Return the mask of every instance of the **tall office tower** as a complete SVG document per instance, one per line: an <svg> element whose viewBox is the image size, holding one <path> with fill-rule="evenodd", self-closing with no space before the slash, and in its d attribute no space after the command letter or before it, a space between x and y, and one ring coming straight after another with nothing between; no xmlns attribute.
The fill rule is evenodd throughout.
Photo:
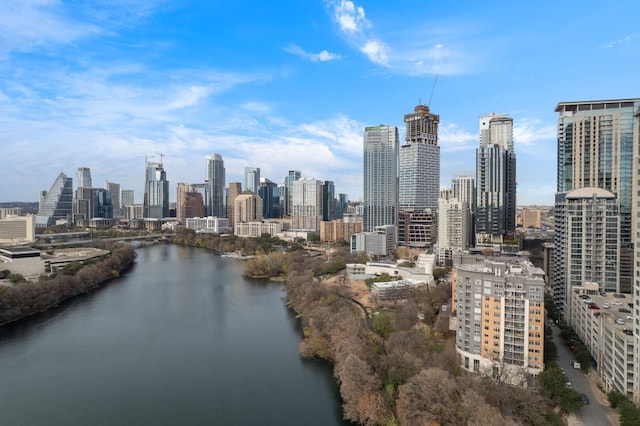
<svg viewBox="0 0 640 426"><path fill-rule="evenodd" d="M150 162L146 162L145 176L144 211L144 218L152 218L161 219L169 216L169 182L166 177L166 173L162 163Z"/></svg>
<svg viewBox="0 0 640 426"><path fill-rule="evenodd" d="M221 155L215 153L206 157L206 178L209 189L206 204L207 215L220 218L224 218L226 215L225 196L225 188L226 184L225 179L225 171L224 162Z"/></svg>
<svg viewBox="0 0 640 426"><path fill-rule="evenodd" d="M483 263L463 264L457 265L452 290L454 302L452 309L457 311L456 350L461 355L461 367L469 371L500 378L513 385L526 385L527 374L536 375L544 369L544 272L539 268L533 266L527 259L491 260L485 259Z"/></svg>
<svg viewBox="0 0 640 426"><path fill-rule="evenodd" d="M348 198L348 194L343 193L339 193L336 201L334 217L336 219L342 219L347 210L347 209L349 202Z"/></svg>
<svg viewBox="0 0 640 426"><path fill-rule="evenodd" d="M283 191L280 192L281 196L281 206L282 216L292 216L291 193L291 189L294 182L301 178L301 172L298 170L289 170L287 175L284 179L284 183L282 187Z"/></svg>
<svg viewBox="0 0 640 426"><path fill-rule="evenodd" d="M632 216L634 220L635 231L640 230L640 126L640 108L638 108L634 116L633 137L633 168L632 191L633 196L632 209ZM633 282L633 325L634 365L637 367L640 363L640 277L636 275ZM636 404L640 403L640 374L634 374L633 381L634 397L633 399ZM635 264L640 264L640 244L636 243L634 246L634 256Z"/></svg>
<svg viewBox="0 0 640 426"><path fill-rule="evenodd" d="M250 191L256 194L258 194L259 189L260 185L260 168L250 167L245 167L245 191Z"/></svg>
<svg viewBox="0 0 640 426"><path fill-rule="evenodd" d="M467 202L463 202L453 196L453 192L448 189L442 189L440 193L438 215L438 261L443 262L452 258L452 253L467 250L470 246L471 241L470 236L471 215Z"/></svg>
<svg viewBox="0 0 640 426"><path fill-rule="evenodd" d="M77 171L77 187L80 188L88 188L92 187L92 183L91 174L90 168L84 167L79 167Z"/></svg>
<svg viewBox="0 0 640 426"><path fill-rule="evenodd" d="M235 206L235 201L236 197L243 193L242 186L240 182L231 182L227 191L227 195L226 206L227 204L226 212L226 216L229 220L229 225L232 231L234 230L235 220L235 216L234 212Z"/></svg>
<svg viewBox="0 0 640 426"><path fill-rule="evenodd" d="M619 292L618 272L619 252L619 235L620 223L619 204L614 194L602 188L586 187L566 192L557 193L554 209L554 240L553 283L554 301L559 308L566 311L571 287L582 285L586 282L597 282L601 291Z"/></svg>
<svg viewBox="0 0 640 426"><path fill-rule="evenodd" d="M120 194L120 203L122 210L125 206L130 205L135 205L134 190L126 189L121 189ZM123 214L124 216L124 212L123 210Z"/></svg>
<svg viewBox="0 0 640 426"><path fill-rule="evenodd" d="M476 199L475 230L478 242L489 242L497 238L501 240L503 236L515 233L516 211L516 159L513 141L513 119L506 115L491 114L480 117L480 145L476 151Z"/></svg>
<svg viewBox="0 0 640 426"><path fill-rule="evenodd" d="M120 184L115 183L105 180L104 189L111 193L111 200L113 212L113 217L122 217L121 206L121 196L120 192L121 192Z"/></svg>
<svg viewBox="0 0 640 426"><path fill-rule="evenodd" d="M64 220L68 221L71 217L72 213L73 197L73 180L61 172L53 183L48 192L43 190L40 194L39 210L36 216L36 228L46 228L55 225L58 220Z"/></svg>
<svg viewBox="0 0 640 426"><path fill-rule="evenodd" d="M390 225L397 226L398 220L398 164L399 142L398 130L396 126L379 125L365 128L363 140L364 144L364 201L363 222L365 232L372 232L377 226Z"/></svg>
<svg viewBox="0 0 640 426"><path fill-rule="evenodd" d="M557 191L564 192L585 187L603 188L615 194L619 203L621 219L620 240L621 245L619 278L621 292L631 293L634 273L633 266L632 198L633 125L634 115L640 106L640 98L634 99L609 100L585 102L563 102L558 104L555 110L558 114Z"/></svg>
<svg viewBox="0 0 640 426"><path fill-rule="evenodd" d="M186 224L186 218L201 217L205 216L204 201L203 195L196 184L178 183L177 188L177 194L176 217L177 221L182 224Z"/></svg>
<svg viewBox="0 0 640 426"><path fill-rule="evenodd" d="M438 198L440 187L440 148L438 144L438 130L439 116L431 113L427 105L417 105L412 113L404 115L406 130L405 144L400 147L399 154L399 206L400 210L422 211L429 208L435 212L438 207Z"/></svg>
<svg viewBox="0 0 640 426"><path fill-rule="evenodd" d="M398 214L397 237L397 241L399 245L424 249L422 250L432 251L436 243L438 235L437 230L437 216L434 210L428 208L420 211L406 210L400 209Z"/></svg>
<svg viewBox="0 0 640 426"><path fill-rule="evenodd" d="M323 182L312 178L300 178L292 183L291 192L292 223L291 225L292 229L319 231L323 215Z"/></svg>
<svg viewBox="0 0 640 426"><path fill-rule="evenodd" d="M323 195L322 216L324 221L330 221L335 219L335 207L336 203L335 192L335 186L333 181L327 181L324 181L323 188Z"/></svg>
<svg viewBox="0 0 640 426"><path fill-rule="evenodd" d="M262 205L262 200L259 195L251 191L245 191L234 198L233 202L234 206L233 210L234 212L233 216L234 224L230 224L235 231L237 225L241 223L260 222L263 220Z"/></svg>
<svg viewBox="0 0 640 426"><path fill-rule="evenodd" d="M281 217L280 212L280 193L278 185L266 178L260 178L260 187L258 193L263 201L263 218L277 218Z"/></svg>

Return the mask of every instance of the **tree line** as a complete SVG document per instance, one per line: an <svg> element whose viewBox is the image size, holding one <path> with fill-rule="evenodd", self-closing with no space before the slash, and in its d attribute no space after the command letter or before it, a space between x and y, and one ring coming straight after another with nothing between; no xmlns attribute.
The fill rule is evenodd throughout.
<svg viewBox="0 0 640 426"><path fill-rule="evenodd" d="M114 244L101 247L110 250L110 255L97 262L88 264L72 263L52 276L42 275L37 282L23 281L5 289L0 296L0 325L15 321L58 305L68 298L90 291L105 282L118 277L125 270L131 267L135 263L136 254L132 246L121 244Z"/></svg>

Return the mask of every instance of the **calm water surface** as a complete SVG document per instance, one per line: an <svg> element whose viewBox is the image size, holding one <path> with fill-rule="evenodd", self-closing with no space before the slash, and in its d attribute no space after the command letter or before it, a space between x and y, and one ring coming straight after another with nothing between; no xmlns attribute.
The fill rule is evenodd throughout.
<svg viewBox="0 0 640 426"><path fill-rule="evenodd" d="M138 249L138 261L132 271L101 289L77 298L50 312L0 328L0 425L342 425L338 392L328 364L299 358L300 329L292 313L285 308L283 285L243 279L241 260L220 258L205 250L168 245Z"/></svg>

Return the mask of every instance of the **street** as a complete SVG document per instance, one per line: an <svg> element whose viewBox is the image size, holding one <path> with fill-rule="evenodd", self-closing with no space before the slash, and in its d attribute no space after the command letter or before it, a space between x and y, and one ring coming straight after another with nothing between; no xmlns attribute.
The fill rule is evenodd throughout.
<svg viewBox="0 0 640 426"><path fill-rule="evenodd" d="M572 383L572 388L588 397L590 404L583 407L574 414L580 425L591 426L616 425L611 423L610 417L616 412L602 403L606 401L606 396L596 388L597 396L594 392L590 383L587 378L581 370L573 368L570 363L573 359L573 354L560 336L560 329L556 326L552 324L553 340L558 350L558 364L565 372L567 379ZM590 374L596 374L593 370Z"/></svg>

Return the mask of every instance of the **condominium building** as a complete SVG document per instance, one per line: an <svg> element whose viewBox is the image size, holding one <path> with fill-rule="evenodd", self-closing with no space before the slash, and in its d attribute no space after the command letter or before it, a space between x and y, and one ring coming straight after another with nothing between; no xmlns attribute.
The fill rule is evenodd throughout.
<svg viewBox="0 0 640 426"><path fill-rule="evenodd" d="M234 235L247 238L251 237L256 238L260 237L264 234L267 234L273 237L283 232L283 224L278 221L264 221L262 222L256 222L236 223L234 230Z"/></svg>
<svg viewBox="0 0 640 426"><path fill-rule="evenodd" d="M618 277L620 216L618 203L614 194L604 189L587 187L556 194L554 233L553 291L554 301L561 310L568 310L568 295L572 287L579 286L586 282L598 282L601 291L620 291Z"/></svg>
<svg viewBox="0 0 640 426"><path fill-rule="evenodd" d="M471 239L471 216L467 201L463 202L458 199L453 197L452 191L448 189L442 189L440 193L438 215L438 260L441 262L451 258L452 253L464 251L470 247Z"/></svg>
<svg viewBox="0 0 640 426"><path fill-rule="evenodd" d="M186 218L186 228L195 230L196 232L203 233L213 233L222 234L230 232L230 227L227 218L222 218L214 217L208 216L210 217L192 218Z"/></svg>
<svg viewBox="0 0 640 426"><path fill-rule="evenodd" d="M280 199L282 216L292 216L292 187L294 182L301 178L301 172L298 170L289 170L287 176L285 176L281 189L280 193L281 197Z"/></svg>
<svg viewBox="0 0 640 426"><path fill-rule="evenodd" d="M229 224L233 230L236 222L235 219L235 200L238 195L242 194L242 187L240 182L230 182L227 192L226 211L226 216L229 220Z"/></svg>
<svg viewBox="0 0 640 426"><path fill-rule="evenodd" d="M377 226L391 225L395 228L398 222L398 163L399 141L398 129L394 126L382 125L364 128L364 198L363 202L364 206L363 217L365 231L373 231Z"/></svg>
<svg viewBox="0 0 640 426"><path fill-rule="evenodd" d="M263 214L264 218L281 218L280 209L280 191L277 184L266 178L261 178L260 185L258 193L263 201Z"/></svg>
<svg viewBox="0 0 640 426"><path fill-rule="evenodd" d="M513 119L507 115L491 114L480 117L480 145L476 151L476 184L475 229L477 242L491 241L504 235L509 235L515 233L516 209L516 159L513 140Z"/></svg>
<svg viewBox="0 0 640 426"><path fill-rule="evenodd" d="M429 251L432 250L437 240L437 221L435 211L429 208L420 211L400 210L398 214L397 236L398 244L404 246L419 248Z"/></svg>
<svg viewBox="0 0 640 426"><path fill-rule="evenodd" d="M522 228L540 228L541 224L541 211L537 209L530 209L526 208L522 210Z"/></svg>
<svg viewBox="0 0 640 426"><path fill-rule="evenodd" d="M455 303L453 307L456 313L456 349L461 357L461 366L466 370L490 376L513 385L526 385L528 375L536 375L544 369L544 272L523 258L515 258L508 260L494 260L484 259L481 263L459 264L455 265L452 290Z"/></svg>
<svg viewBox="0 0 640 426"><path fill-rule="evenodd" d="M206 179L209 189L207 193L206 207L207 215L222 218L226 216L225 195L225 171L224 162L221 155L215 153L206 157Z"/></svg>
<svg viewBox="0 0 640 426"><path fill-rule="evenodd" d="M321 223L323 219L323 181L317 180L313 178L300 178L292 183L291 190L291 207L292 229L319 231Z"/></svg>
<svg viewBox="0 0 640 426"><path fill-rule="evenodd" d="M233 231L237 225L241 223L256 222L260 222L263 220L262 207L262 200L257 194L250 191L246 191L234 198L234 209L233 218L234 222L232 226Z"/></svg>
<svg viewBox="0 0 640 426"><path fill-rule="evenodd" d="M252 167L245 167L245 190L258 194L260 186L261 177L260 176L260 168Z"/></svg>
<svg viewBox="0 0 640 426"><path fill-rule="evenodd" d="M634 116L640 107L640 98L624 99L559 103L555 109L558 114L557 131L558 148L557 155L557 192L565 192L585 187L603 188L615 194L620 206L620 254L619 271L620 291L631 294L633 283L633 246L635 238L632 229L632 184L634 149Z"/></svg>
<svg viewBox="0 0 640 426"><path fill-rule="evenodd" d="M366 232L356 233L351 235L351 244L350 253L356 253L363 252L369 255L378 256L387 256L391 254L395 251L396 246L395 242L396 234L395 226L391 225L383 225L377 227L371 232Z"/></svg>
<svg viewBox="0 0 640 426"><path fill-rule="evenodd" d="M121 201L121 191L120 184L111 182L105 180L104 189L109 192L110 192L111 196L111 201L113 216L111 217L122 217L121 206L122 208Z"/></svg>
<svg viewBox="0 0 640 426"><path fill-rule="evenodd" d="M358 221L353 221L341 219L337 219L332 221L322 221L320 224L320 240L324 242L350 242L353 234L362 232L364 227L360 216Z"/></svg>
<svg viewBox="0 0 640 426"><path fill-rule="evenodd" d="M189 184L180 182L177 186L177 194L176 217L177 221L182 224L186 224L186 218L195 217L203 217L205 214L204 198L202 193L199 189L197 184Z"/></svg>
<svg viewBox="0 0 640 426"><path fill-rule="evenodd" d="M637 108L634 116L633 137L633 161L632 198L633 235L637 236L637 232L640 231L640 108ZM634 351L634 364L636 367L640 365L640 277L637 269L633 281L632 295L633 305L632 314L633 318L632 323ZM633 385L633 399L636 404L640 403L640 374L635 374ZM635 243L634 248L634 260L636 265L640 265L640 244Z"/></svg>

